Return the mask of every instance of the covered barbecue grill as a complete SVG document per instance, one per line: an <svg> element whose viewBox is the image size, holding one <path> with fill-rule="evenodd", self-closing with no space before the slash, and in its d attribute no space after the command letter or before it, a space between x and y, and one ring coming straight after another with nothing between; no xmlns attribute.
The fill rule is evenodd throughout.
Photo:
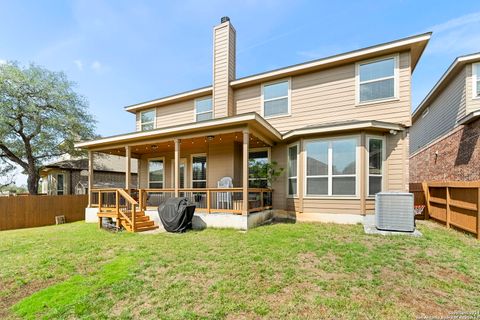
<svg viewBox="0 0 480 320"><path fill-rule="evenodd" d="M158 211L160 219L165 229L169 232L185 232L187 230L192 228L192 220L196 206L195 207L195 203L191 202L188 198L184 197L179 197L175 198L169 198L162 204L158 207Z"/></svg>

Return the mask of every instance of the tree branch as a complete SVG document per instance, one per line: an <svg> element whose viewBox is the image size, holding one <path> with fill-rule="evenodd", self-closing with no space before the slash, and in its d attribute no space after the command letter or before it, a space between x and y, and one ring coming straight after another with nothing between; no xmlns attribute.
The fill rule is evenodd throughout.
<svg viewBox="0 0 480 320"><path fill-rule="evenodd" d="M21 166L24 170L28 171L28 164L23 161L18 157L10 150L5 145L1 144L0 145L0 150L2 150L6 157L11 161Z"/></svg>

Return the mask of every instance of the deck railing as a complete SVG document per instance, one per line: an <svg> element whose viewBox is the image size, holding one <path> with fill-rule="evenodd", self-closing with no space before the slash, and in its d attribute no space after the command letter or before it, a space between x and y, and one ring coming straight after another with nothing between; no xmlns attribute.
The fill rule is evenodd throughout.
<svg viewBox="0 0 480 320"><path fill-rule="evenodd" d="M126 227L130 229L130 231L135 231L135 221L136 215L139 211L138 207L139 203L124 189L94 189L92 192L92 201L91 206L99 208L99 217L113 217L117 218L117 225L123 221ZM99 222L101 225L101 218Z"/></svg>
<svg viewBox="0 0 480 320"><path fill-rule="evenodd" d="M203 213L224 213L241 214L245 212L250 213L270 209L272 208L272 204L273 190L265 188L248 188L248 208L244 211L243 204L243 188L185 188L179 190L179 196L186 197L196 204L196 211ZM169 198L175 197L175 189L132 189L129 196L136 201L140 210L157 207ZM93 189L91 196L91 207L98 207L100 203L103 210L113 210L126 204L124 197L118 197L115 190L121 190L127 194L126 190L120 189ZM117 197L119 202L117 204Z"/></svg>

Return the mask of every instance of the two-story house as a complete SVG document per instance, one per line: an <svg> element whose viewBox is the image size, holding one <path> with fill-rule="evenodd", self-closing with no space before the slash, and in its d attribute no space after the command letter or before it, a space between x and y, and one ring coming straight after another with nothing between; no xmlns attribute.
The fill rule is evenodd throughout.
<svg viewBox="0 0 480 320"><path fill-rule="evenodd" d="M225 16L213 30L213 85L125 107L126 111L136 115L136 132L79 143L77 147L87 149L92 167L94 151L126 156L126 186L130 185L130 159L137 158L139 162L139 190L132 190L129 197L119 191L115 192L130 219L135 216L125 207L138 208L143 223L143 212L166 197L178 195L190 197L197 203L198 219L210 226L233 226L245 229L272 214L304 219L359 222L364 214L374 213L374 194L380 191L408 191L408 173L409 128L411 124L411 76L431 36L427 33L241 78L236 78L236 30ZM249 176L249 164L253 162L276 161L285 173L268 185ZM119 204L112 204L114 191L100 191L100 216L107 216L104 206L119 208ZM92 189L90 207L99 205L99 193ZM129 225L131 221L121 215L122 224ZM141 226L152 226L148 221Z"/></svg>
<svg viewBox="0 0 480 320"><path fill-rule="evenodd" d="M480 52L456 58L455 60L420 104L413 114L412 119L410 154L410 183L417 183L428 181L467 181L480 180Z"/></svg>

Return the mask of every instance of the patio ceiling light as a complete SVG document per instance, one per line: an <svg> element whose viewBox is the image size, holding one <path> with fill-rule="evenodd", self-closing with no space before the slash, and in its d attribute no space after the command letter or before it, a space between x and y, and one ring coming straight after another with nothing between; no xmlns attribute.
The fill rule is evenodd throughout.
<svg viewBox="0 0 480 320"><path fill-rule="evenodd" d="M207 140L210 141L214 140L214 136L212 135L208 136L207 135Z"/></svg>

